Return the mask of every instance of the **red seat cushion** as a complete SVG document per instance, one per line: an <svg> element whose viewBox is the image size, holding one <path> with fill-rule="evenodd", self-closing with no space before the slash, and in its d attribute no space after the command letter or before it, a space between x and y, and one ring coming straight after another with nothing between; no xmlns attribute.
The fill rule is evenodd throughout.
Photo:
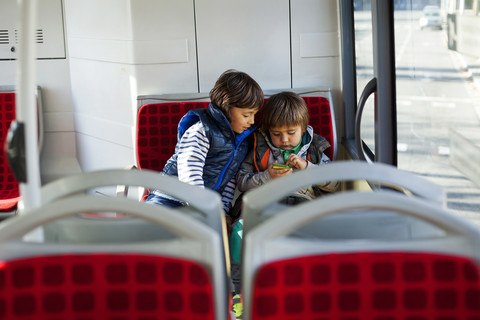
<svg viewBox="0 0 480 320"><path fill-rule="evenodd" d="M202 265L183 259L133 254L82 254L80 255L61 255L29 258L12 261L0 261L0 319L7 320L12 319L100 319L104 320L113 319L214 319L213 291L210 278Z"/></svg>
<svg viewBox="0 0 480 320"><path fill-rule="evenodd" d="M253 296L252 319L363 319L367 320L384 319L416 319L420 320L433 319L480 319L480 271L477 265L467 258L439 254L417 253L373 253L358 253L332 254L302 257L274 262L262 266L255 276Z"/></svg>
<svg viewBox="0 0 480 320"><path fill-rule="evenodd" d="M306 101L309 112L310 120L309 124L313 127L314 132L322 136L327 139L331 143L331 147L325 150L325 154L333 161L333 157L335 145L334 139L335 137L333 129L333 122L334 120L331 113L330 106L328 99L321 97L302 97Z"/></svg>
<svg viewBox="0 0 480 320"><path fill-rule="evenodd" d="M0 149L0 211L8 211L16 208L17 203L20 198L19 185L9 166L6 156L4 146L5 146L7 134L11 123L15 118L15 93L0 93L0 146L2 146Z"/></svg>
<svg viewBox="0 0 480 320"><path fill-rule="evenodd" d="M170 103L150 104L141 107L138 112L137 119L137 163L140 169L149 169L161 172L166 162L174 152L175 146L177 142L177 128L179 120L190 110L200 108L206 108L210 102L174 102Z"/></svg>

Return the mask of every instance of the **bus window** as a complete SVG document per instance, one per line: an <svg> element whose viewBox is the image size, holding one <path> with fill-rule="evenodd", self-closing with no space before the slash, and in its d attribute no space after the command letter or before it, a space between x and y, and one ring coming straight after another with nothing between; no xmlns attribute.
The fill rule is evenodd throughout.
<svg viewBox="0 0 480 320"><path fill-rule="evenodd" d="M480 224L480 198L478 162L480 155L480 120L479 106L480 86L476 86L469 74L469 63L474 63L480 56L480 51L474 52L467 50L463 53L449 50L446 40L447 36L445 10L442 14L442 28L422 28L419 24L423 10L395 10L395 19L398 129L398 159L399 168L409 170L425 176L445 188L448 208ZM474 32L474 28L461 30L467 39L469 33ZM476 35L480 29L480 17L476 18Z"/></svg>
<svg viewBox="0 0 480 320"><path fill-rule="evenodd" d="M357 5L354 14L355 42L356 62L356 71L357 101L359 100L363 90L369 81L374 78L373 44L372 29L372 22L371 7L366 5ZM374 122L374 97L372 94L367 100L362 113L361 132L361 137L371 151L375 151Z"/></svg>
<svg viewBox="0 0 480 320"><path fill-rule="evenodd" d="M442 186L445 191L447 208L480 225L480 127L480 32L480 3L476 1L463 1L457 6L455 1L439 1L399 2L395 4L394 19L395 47L396 100L398 168L416 173ZM355 25L355 34L357 101L368 81L374 77L372 45L372 24L370 2L355 1L354 13ZM375 122L373 94L369 99L363 111L361 132L362 138L371 150L375 150L375 131L380 124ZM421 20L427 5L439 6L442 19L442 28L422 28ZM455 46L449 46L454 40Z"/></svg>

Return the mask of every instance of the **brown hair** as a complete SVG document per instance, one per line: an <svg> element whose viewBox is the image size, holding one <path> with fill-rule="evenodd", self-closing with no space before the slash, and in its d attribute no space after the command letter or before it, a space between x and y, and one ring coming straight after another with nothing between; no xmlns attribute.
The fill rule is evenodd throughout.
<svg viewBox="0 0 480 320"><path fill-rule="evenodd" d="M255 108L259 110L262 108L264 101L264 95L262 89L255 80L245 73L231 69L224 72L218 79L210 92L210 99L213 104L220 108L230 122L231 119L230 114L231 107L244 108Z"/></svg>
<svg viewBox="0 0 480 320"><path fill-rule="evenodd" d="M273 95L266 102L262 112L262 120L261 127L265 132L274 127L280 127L300 125L304 133L309 123L309 115L307 106L305 100L296 93L288 91L284 91Z"/></svg>

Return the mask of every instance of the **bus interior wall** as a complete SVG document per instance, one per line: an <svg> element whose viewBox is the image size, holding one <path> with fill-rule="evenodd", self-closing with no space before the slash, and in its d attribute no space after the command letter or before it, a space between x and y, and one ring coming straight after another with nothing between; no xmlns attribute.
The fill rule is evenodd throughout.
<svg viewBox="0 0 480 320"><path fill-rule="evenodd" d="M295 2L258 1L227 2L219 0L204 2L181 0L173 2L151 0L147 1L100 1L46 0L39 5L39 28L44 31L43 43L36 44L41 48L52 46L55 53L37 58L37 81L44 91L45 145L41 160L42 182L49 182L67 174L110 168L122 168L134 162L135 122L138 96L171 93L188 93L209 92L217 77L226 69L236 69L250 74L264 90L306 87L327 87L332 89L332 98L337 109L341 104L340 87L338 4L334 2L303 1L301 5ZM5 52L0 56L2 69L0 85L11 85L15 83L15 53ZM16 9L14 0L2 1L1 17L11 16ZM18 21L11 18L6 20L9 35L13 35ZM60 33L59 41L51 39L54 32ZM337 127L340 133L342 124L337 120Z"/></svg>

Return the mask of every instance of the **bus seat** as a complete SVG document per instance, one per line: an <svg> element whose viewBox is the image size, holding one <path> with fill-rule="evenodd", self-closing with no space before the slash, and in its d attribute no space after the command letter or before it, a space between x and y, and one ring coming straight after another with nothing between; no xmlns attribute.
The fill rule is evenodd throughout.
<svg viewBox="0 0 480 320"><path fill-rule="evenodd" d="M142 96L138 97L139 106L137 114L136 143L137 166L141 169L148 169L156 171L161 171L166 162L174 152L177 141L177 125L182 116L190 110L198 108L206 108L210 102L207 94L200 93L198 94L164 95ZM334 113L330 89L311 89L288 89L301 95L306 101L310 116L310 124L313 128L315 133L322 135L330 142L331 147L325 151L331 160L335 159L337 151L337 140ZM280 91L265 91L265 98Z"/></svg>
<svg viewBox="0 0 480 320"><path fill-rule="evenodd" d="M397 169L396 167L380 163L368 163L361 161L336 161L329 164L296 172L291 175L274 180L253 190L248 191L244 196L242 214L244 218L243 233L248 233L250 229L282 211L287 210L288 206L277 203L282 199L294 191L310 185L321 184L331 181L337 181L341 182L350 181L365 180L370 183L374 192L388 188L393 192L405 193L405 197L409 195L421 198L443 206L445 201L444 190L439 186L412 173ZM321 223L314 222L301 228L301 232L310 235L319 234L335 238L345 238L345 230L349 230L350 237L374 237L387 239L394 238L408 238L437 232L439 231L422 221L406 216L389 213L373 213L360 216L353 213L349 213L339 216L334 216L323 219ZM329 197L331 194L326 194L322 197Z"/></svg>
<svg viewBox="0 0 480 320"><path fill-rule="evenodd" d="M125 198L110 198L91 195L70 196L48 203L27 213L10 218L0 225L0 318L5 320L16 319L121 319L228 319L228 285L223 244L220 235L204 224L186 215L180 215L174 210L160 206L154 206ZM78 244L53 243L47 242L35 243L19 240L29 231L47 223L83 212L120 212L152 223L169 230L176 235L176 239L112 243Z"/></svg>
<svg viewBox="0 0 480 320"><path fill-rule="evenodd" d="M138 186L160 190L188 203L188 206L175 209L177 213L181 212L188 216L192 217L213 229L220 235L226 232L223 209L219 195L211 190L199 188L179 181L173 177L159 175L156 171L146 170L132 170L113 169L81 173L65 177L44 185L41 189L41 198L44 205L61 199L79 194L96 193L98 197L104 197L113 201L116 196L110 197L96 191L100 188L121 185L132 187ZM167 238L171 237L171 233L144 221L121 215L112 213L102 216L87 214L79 215L44 226L45 238L53 241L74 243L81 242L95 243L99 242L146 241L152 239Z"/></svg>
<svg viewBox="0 0 480 320"><path fill-rule="evenodd" d="M253 227L244 236L244 248L242 260L242 284L245 320L262 319L431 319L480 319L480 230L462 218L446 210L437 204L419 197L411 197L398 193L382 190L375 192L344 192L313 200L290 208ZM347 225L343 230L345 238L298 237L294 235L296 230L316 220L353 213L361 216L374 211L393 212L419 219L442 230L442 234L413 239L379 239L366 237L357 239L348 236L349 230Z"/></svg>
<svg viewBox="0 0 480 320"><path fill-rule="evenodd" d="M15 96L15 86L0 86L0 163L0 220L15 214L20 196L19 184L9 166L5 151L5 145L7 141L7 135L12 121L16 119ZM41 117L42 115L42 106L41 91L40 87L37 87L37 102L39 118L39 148L41 148L43 140L43 134Z"/></svg>

